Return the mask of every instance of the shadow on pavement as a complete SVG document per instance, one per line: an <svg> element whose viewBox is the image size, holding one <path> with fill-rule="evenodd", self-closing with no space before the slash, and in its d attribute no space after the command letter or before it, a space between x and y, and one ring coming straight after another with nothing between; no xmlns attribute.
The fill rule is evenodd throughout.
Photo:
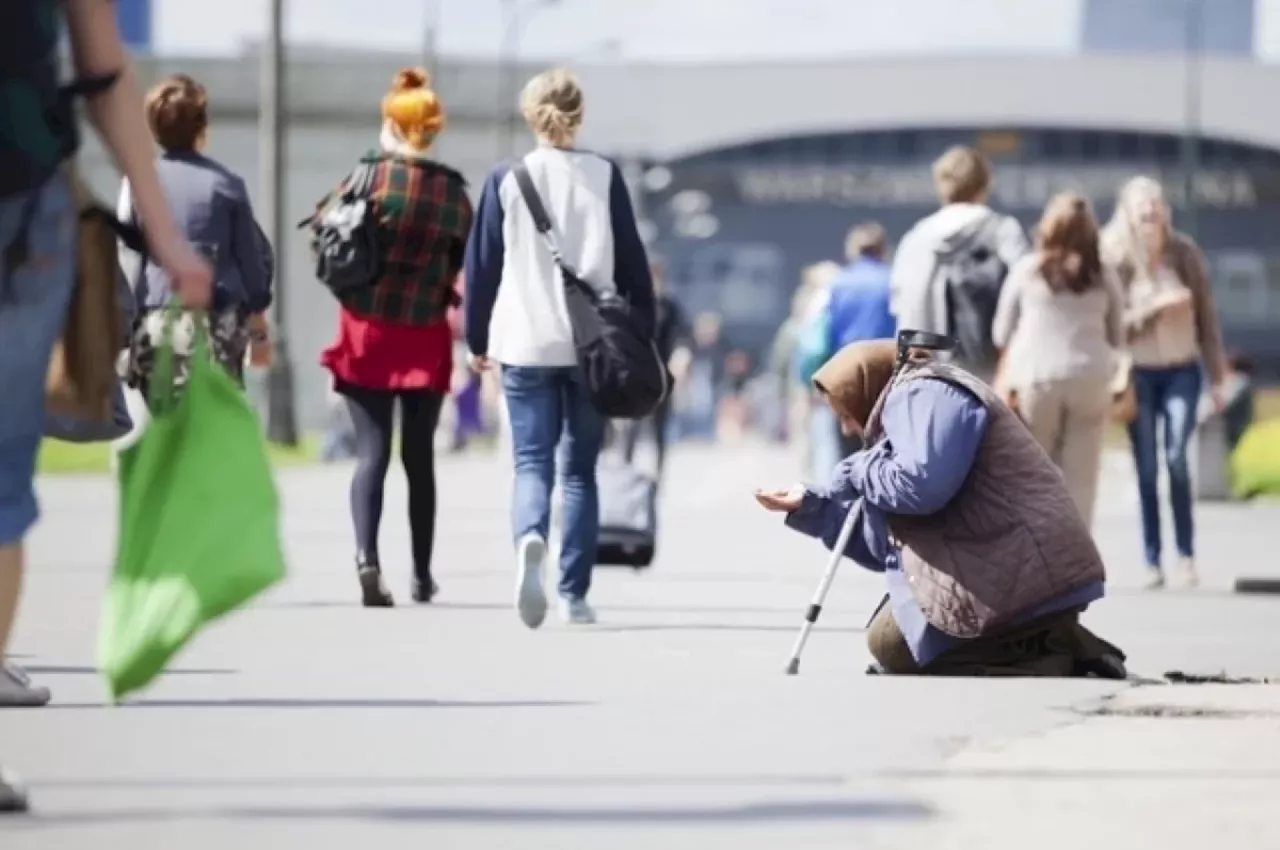
<svg viewBox="0 0 1280 850"><path fill-rule="evenodd" d="M922 820L933 816L933 809L917 802L886 800L838 801L825 800L750 804L741 806L633 807L566 807L552 808L481 806L394 806L209 808L185 810L145 809L73 814L38 815L19 819L11 824L19 831L68 826L101 826L110 824L207 819L228 820L369 820L407 822L469 824L492 826L496 823L546 825L630 824L635 825L702 824L730 823L743 824L790 823L798 824L867 820Z"/></svg>
<svg viewBox="0 0 1280 850"><path fill-rule="evenodd" d="M30 674L43 675L100 675L102 671L98 667L88 666L32 665L24 665L23 670ZM233 675L239 671L229 669L196 669L192 668L182 669L165 669L165 676L180 675Z"/></svg>
<svg viewBox="0 0 1280 850"><path fill-rule="evenodd" d="M651 774L615 775L536 775L377 777L346 776L338 777L165 777L138 779L124 777L38 781L29 784L36 789L84 790L161 789L241 790L250 788L325 789L493 788L604 787L626 788L667 787L844 786L849 778L838 774L791 775L787 774Z"/></svg>
<svg viewBox="0 0 1280 850"><path fill-rule="evenodd" d="M247 698L243 699L140 700L115 706L108 703L51 703L40 711L96 709L100 710L192 708L280 709L419 709L442 708L544 708L588 706L594 703L569 701L486 701L410 699L326 699Z"/></svg>
<svg viewBox="0 0 1280 850"><path fill-rule="evenodd" d="M655 632L678 631L735 632L749 633L754 632L796 632L801 628L797 625L724 624L707 623L699 624L677 623L660 623L658 624L636 624L598 625L590 629L591 632ZM814 628L814 633L842 634L862 634L866 630L861 627L823 627L819 626Z"/></svg>
<svg viewBox="0 0 1280 850"><path fill-rule="evenodd" d="M796 615L798 610L803 614L803 609L793 605L788 607L706 606L675 605L601 604L603 613L649 613L694 615L715 614L766 615ZM261 609L357 609L362 607L359 600L287 600L263 602L253 607ZM515 611L512 603L466 602L439 601L423 607L431 609L469 611ZM407 605L404 610L412 610Z"/></svg>

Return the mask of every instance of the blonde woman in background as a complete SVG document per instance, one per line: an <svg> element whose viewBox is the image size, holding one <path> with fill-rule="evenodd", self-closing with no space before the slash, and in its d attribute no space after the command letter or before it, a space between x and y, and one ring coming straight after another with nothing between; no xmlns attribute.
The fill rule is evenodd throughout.
<svg viewBox="0 0 1280 850"><path fill-rule="evenodd" d="M1070 191L1051 199L1035 231L1035 250L1013 266L1003 286L993 326L993 340L1002 353L997 388L1011 408L1015 409L1064 475L1070 493L1087 526L1092 523L1100 464L1111 399L1111 380L1116 367L1118 351L1123 345L1122 301L1115 275L1101 263L1098 225L1086 198Z"/></svg>
<svg viewBox="0 0 1280 850"><path fill-rule="evenodd" d="M1202 385L1202 368L1207 372L1214 403L1221 408L1223 382L1227 373L1225 352L1203 253L1191 238L1174 230L1170 210L1159 182L1140 176L1128 182L1120 192L1115 212L1104 233L1104 256L1118 271L1124 298L1124 316L1137 400L1137 415L1128 430L1137 471L1146 562L1151 572L1149 587L1158 588L1166 584L1161 562L1162 541L1158 489L1158 429L1162 426L1176 545L1183 579L1188 586L1199 583L1194 560L1193 504L1187 446L1193 433Z"/></svg>
<svg viewBox="0 0 1280 850"><path fill-rule="evenodd" d="M512 165L503 163L490 174L482 192L466 260L465 327L473 364L481 372L498 365L511 429L515 470L513 521L516 550L516 605L524 625L537 629L545 620L547 602L543 581L558 460L564 512L559 588L561 616L570 624L592 624L597 617L587 600L597 553L599 514L596 468L607 422L592 405L578 367L562 278L525 202ZM655 298L651 272L622 173L613 162L576 147L584 116L585 96L575 76L559 68L535 76L522 91L520 106L537 147L520 161L547 212L564 262L599 292L616 288L651 332L655 325Z"/></svg>

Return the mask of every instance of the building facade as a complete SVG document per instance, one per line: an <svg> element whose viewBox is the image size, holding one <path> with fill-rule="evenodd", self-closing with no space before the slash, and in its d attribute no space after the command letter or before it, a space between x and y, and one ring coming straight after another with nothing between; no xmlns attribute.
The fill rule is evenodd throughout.
<svg viewBox="0 0 1280 850"><path fill-rule="evenodd" d="M1215 54L1191 64L1176 55L1101 53L1066 57L892 58L762 64L686 65L609 62L577 67L589 98L582 144L623 160L634 178L636 203L654 245L674 271L676 288L694 309L718 309L746 347L757 348L784 315L800 266L821 259L839 259L846 230L861 219L880 219L895 237L934 206L927 165L951 142L973 142L988 151L997 165L996 202L1031 224L1049 193L1065 187L1084 187L1105 217L1119 182L1135 173L1155 173L1167 180L1180 224L1189 222L1182 171L1181 135L1188 125L1200 127L1199 166L1191 184L1196 226L1215 270L1215 289L1230 343L1280 367L1280 112L1268 108L1280 86L1280 67ZM380 97L397 69L422 57L325 51L292 55L287 68L286 220L299 220L377 139ZM489 61L437 62L436 82L450 123L437 142L437 154L479 187L490 166L510 155L507 131L516 100L515 84L539 68L523 67L513 74ZM143 84L178 70L193 74L208 86L212 103L211 153L242 174L256 193L260 144L257 131L258 73L255 55L231 59L139 58ZM280 272L296 360L301 420L312 427L322 420L326 383L316 358L333 333L336 308L311 273L306 239L295 230L282 235ZM94 139L88 137L82 159L98 192L114 198L116 173ZM1189 72L1202 94L1196 114L1187 114Z"/></svg>

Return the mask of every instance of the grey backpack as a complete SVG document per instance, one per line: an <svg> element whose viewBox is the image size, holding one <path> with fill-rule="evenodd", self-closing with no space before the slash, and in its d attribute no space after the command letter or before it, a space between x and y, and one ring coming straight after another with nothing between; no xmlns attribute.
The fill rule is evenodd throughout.
<svg viewBox="0 0 1280 850"><path fill-rule="evenodd" d="M998 231L1004 222L1004 216L991 213L941 246L935 254L935 282L945 286L949 335L955 340L954 358L962 365L969 369L994 370L998 354L992 338L992 327L1001 290L1009 269L999 253Z"/></svg>

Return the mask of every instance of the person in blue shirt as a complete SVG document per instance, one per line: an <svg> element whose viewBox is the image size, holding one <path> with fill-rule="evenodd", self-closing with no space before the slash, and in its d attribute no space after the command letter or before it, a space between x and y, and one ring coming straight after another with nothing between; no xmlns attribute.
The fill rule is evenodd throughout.
<svg viewBox="0 0 1280 850"><path fill-rule="evenodd" d="M851 343L892 338L896 331L896 321L890 310L890 289L891 267L887 260L887 239L885 230L879 223L867 222L856 225L850 232L846 241L847 264L831 282L826 306L828 335L826 351L835 353ZM841 457L847 457L861 448L861 439L840 434Z"/></svg>
<svg viewBox="0 0 1280 850"><path fill-rule="evenodd" d="M835 352L854 342L892 338L896 331L896 321L890 310L890 264L886 261L887 249L886 231L879 223L867 222L852 228L846 243L846 252L849 262L831 282L827 308L830 314L830 351Z"/></svg>

